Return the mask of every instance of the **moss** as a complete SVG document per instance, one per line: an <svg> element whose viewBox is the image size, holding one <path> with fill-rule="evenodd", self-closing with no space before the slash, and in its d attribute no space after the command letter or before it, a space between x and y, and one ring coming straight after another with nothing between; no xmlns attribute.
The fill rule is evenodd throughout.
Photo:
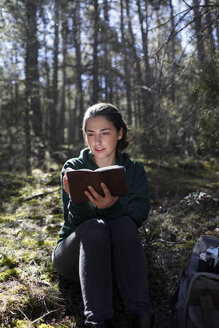
<svg viewBox="0 0 219 328"><path fill-rule="evenodd" d="M0 257L1 262L0 260L0 265L2 266L6 266L10 269L14 268L17 264L17 263L16 259L8 257L9 256L3 255L2 256L2 260Z"/></svg>
<svg viewBox="0 0 219 328"><path fill-rule="evenodd" d="M37 246L38 246L38 240L34 239L30 237L31 238L25 237L21 242L22 245L25 246L29 248L33 248Z"/></svg>
<svg viewBox="0 0 219 328"><path fill-rule="evenodd" d="M44 240L44 246L45 246L49 249L51 250L56 246L57 242L56 240L53 239L55 238L51 239Z"/></svg>
<svg viewBox="0 0 219 328"><path fill-rule="evenodd" d="M23 320L17 319L13 321L13 328L30 328L30 325L28 320Z"/></svg>
<svg viewBox="0 0 219 328"><path fill-rule="evenodd" d="M16 220L16 216L15 215L11 215L5 214L7 215L2 215L0 218L0 222L6 224L4 223L11 222L15 222Z"/></svg>
<svg viewBox="0 0 219 328"><path fill-rule="evenodd" d="M23 261L23 262L30 263L28 262L33 261L39 257L38 251L36 250L26 250L22 253L21 257Z"/></svg>
<svg viewBox="0 0 219 328"><path fill-rule="evenodd" d="M13 277L17 277L19 272L20 271L14 268L10 269L8 269L5 271L1 273L0 274L0 282L6 281L12 278Z"/></svg>

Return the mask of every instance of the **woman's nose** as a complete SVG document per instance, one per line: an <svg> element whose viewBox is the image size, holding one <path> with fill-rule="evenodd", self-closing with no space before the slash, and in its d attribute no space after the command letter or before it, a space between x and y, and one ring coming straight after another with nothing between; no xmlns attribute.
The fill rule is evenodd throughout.
<svg viewBox="0 0 219 328"><path fill-rule="evenodd" d="M97 144L101 143L101 136L100 135L96 135L95 138L95 143Z"/></svg>

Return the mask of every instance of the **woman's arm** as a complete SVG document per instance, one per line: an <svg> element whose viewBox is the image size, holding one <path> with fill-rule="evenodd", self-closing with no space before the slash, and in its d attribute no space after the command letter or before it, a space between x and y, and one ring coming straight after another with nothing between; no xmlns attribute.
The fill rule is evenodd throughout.
<svg viewBox="0 0 219 328"><path fill-rule="evenodd" d="M68 161L63 167L62 171L61 172L61 193L63 208L64 220L70 224L77 225L82 222L90 218L95 217L96 213L95 207L88 201L84 203L78 204L73 204L69 195L67 191L68 191L68 184L64 177L66 177L66 172L67 170L83 168L81 167L76 166L70 161ZM65 183L65 188L64 186Z"/></svg>
<svg viewBox="0 0 219 328"><path fill-rule="evenodd" d="M132 167L127 169L127 179L128 195L119 199L113 206L108 208L104 210L104 215L110 217L115 217L127 215L127 216L131 217L138 227L140 227L144 221L148 218L150 208L150 204L148 186L148 182L147 178L146 173L142 164L135 162Z"/></svg>

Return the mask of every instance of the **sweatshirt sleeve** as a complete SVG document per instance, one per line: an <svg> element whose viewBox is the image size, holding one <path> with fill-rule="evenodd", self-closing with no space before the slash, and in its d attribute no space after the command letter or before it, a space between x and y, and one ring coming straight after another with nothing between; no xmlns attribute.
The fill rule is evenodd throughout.
<svg viewBox="0 0 219 328"><path fill-rule="evenodd" d="M138 163L136 163L135 168L133 174L132 185L131 183L128 202L127 209L127 215L129 215L135 222L138 228L139 227L140 227L144 221L148 218L148 216L150 209L150 202L149 195L148 182L147 178L146 173L142 164Z"/></svg>
<svg viewBox="0 0 219 328"><path fill-rule="evenodd" d="M144 221L148 218L150 207L148 184L146 173L142 164L135 162L131 168L127 170L127 179L128 195L124 197L120 197L120 199L111 207L105 210L105 215L111 217L115 217L127 215L127 216L131 217L138 227L140 227Z"/></svg>
<svg viewBox="0 0 219 328"><path fill-rule="evenodd" d="M61 172L61 195L63 208L64 222L64 223L60 231L59 236L62 239L69 235L70 233L74 231L77 226L81 223L91 218L97 217L96 216L96 209L93 204L89 201L84 203L78 204L73 204L69 195L64 191L63 186L63 177L68 166L69 167L75 169L82 168L77 165L76 166L71 162L67 162L63 167L62 171Z"/></svg>

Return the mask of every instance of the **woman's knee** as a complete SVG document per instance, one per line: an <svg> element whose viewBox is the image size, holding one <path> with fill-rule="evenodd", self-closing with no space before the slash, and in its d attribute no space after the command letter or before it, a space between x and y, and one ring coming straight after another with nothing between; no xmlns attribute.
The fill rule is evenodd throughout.
<svg viewBox="0 0 219 328"><path fill-rule="evenodd" d="M80 230L81 239L89 240L97 242L98 241L106 241L106 240L109 236L109 230L108 226L103 220L99 219L91 219L80 225L78 231ZM77 230L76 233L77 235Z"/></svg>
<svg viewBox="0 0 219 328"><path fill-rule="evenodd" d="M124 216L122 217L116 218L110 221L110 224L111 230L115 230L119 232L125 233L132 232L137 233L137 227L134 221L128 216Z"/></svg>

